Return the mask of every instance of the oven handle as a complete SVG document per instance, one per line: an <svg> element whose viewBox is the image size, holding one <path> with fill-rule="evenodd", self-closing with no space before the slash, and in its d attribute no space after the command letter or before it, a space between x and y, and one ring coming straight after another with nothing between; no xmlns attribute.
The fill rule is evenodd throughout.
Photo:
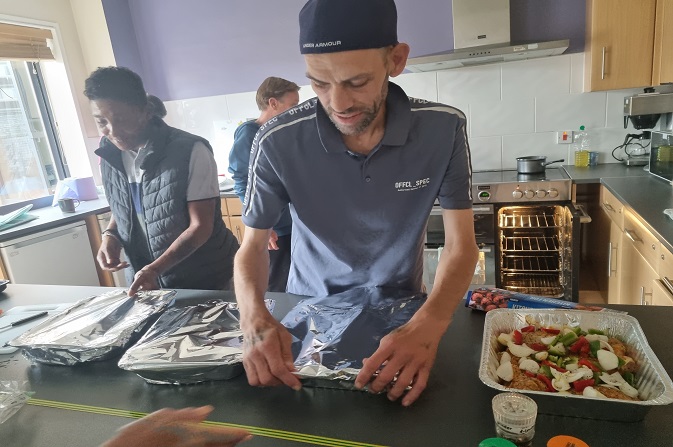
<svg viewBox="0 0 673 447"><path fill-rule="evenodd" d="M580 224L585 224L589 223L593 220L592 219L586 211L584 205L578 204L574 204L575 209L576 208L580 215Z"/></svg>

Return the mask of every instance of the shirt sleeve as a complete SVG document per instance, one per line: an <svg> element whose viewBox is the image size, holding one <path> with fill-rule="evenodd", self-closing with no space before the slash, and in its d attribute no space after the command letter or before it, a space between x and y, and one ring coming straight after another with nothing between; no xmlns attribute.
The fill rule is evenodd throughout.
<svg viewBox="0 0 673 447"><path fill-rule="evenodd" d="M219 197L219 189L217 167L213 154L204 143L199 141L194 144L190 158L189 175L187 190L187 201L194 201L212 198Z"/></svg>
<svg viewBox="0 0 673 447"><path fill-rule="evenodd" d="M232 175L234 182L234 192L243 202L247 186L249 171L250 155L256 131L254 127L243 124L235 132L233 145L229 155L229 166L228 170Z"/></svg>
<svg viewBox="0 0 673 447"><path fill-rule="evenodd" d="M472 172L469 145L467 139L466 120L461 117L458 121L452 154L448 167L441 185L438 198L440 205L443 209L468 209L472 207L473 199L472 201L471 180Z"/></svg>
<svg viewBox="0 0 673 447"><path fill-rule="evenodd" d="M244 224L249 227L259 229L271 229L278 221L284 209L288 206L289 198L286 190L273 165L264 152L264 146L268 140L258 144L260 133L256 135L250 160L251 166L247 189L243 206L243 214L242 219Z"/></svg>

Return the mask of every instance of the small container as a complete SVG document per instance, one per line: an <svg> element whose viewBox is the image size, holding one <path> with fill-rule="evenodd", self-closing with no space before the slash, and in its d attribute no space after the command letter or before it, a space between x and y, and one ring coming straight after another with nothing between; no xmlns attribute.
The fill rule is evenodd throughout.
<svg viewBox="0 0 673 447"><path fill-rule="evenodd" d="M577 150L575 153L575 166L580 167L585 167L589 166L590 154L590 152L586 150Z"/></svg>
<svg viewBox="0 0 673 447"><path fill-rule="evenodd" d="M525 446L532 445L532 440L535 433L535 424L537 413L537 405L534 400L520 393L507 392L496 395L492 401L492 406L497 435L513 442L518 446Z"/></svg>
<svg viewBox="0 0 673 447"><path fill-rule="evenodd" d="M599 165L598 164L599 153L595 151L590 151L589 154L589 166L593 166L592 167Z"/></svg>
<svg viewBox="0 0 673 447"><path fill-rule="evenodd" d="M478 447L517 447L514 443L503 438L489 438L484 440L479 443Z"/></svg>

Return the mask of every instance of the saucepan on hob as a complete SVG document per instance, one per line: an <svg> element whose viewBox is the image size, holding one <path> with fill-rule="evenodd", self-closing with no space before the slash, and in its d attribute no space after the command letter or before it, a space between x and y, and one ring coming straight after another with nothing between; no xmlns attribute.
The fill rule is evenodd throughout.
<svg viewBox="0 0 673 447"><path fill-rule="evenodd" d="M564 159L556 160L548 162L546 161L547 157L545 156L526 156L524 157L517 157L517 172L520 174L540 174L545 172L546 166L555 163L564 162Z"/></svg>

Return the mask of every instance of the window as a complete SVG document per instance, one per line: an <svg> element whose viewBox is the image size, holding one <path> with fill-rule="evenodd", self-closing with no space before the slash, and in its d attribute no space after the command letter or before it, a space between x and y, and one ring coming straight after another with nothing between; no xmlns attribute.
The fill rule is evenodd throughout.
<svg viewBox="0 0 673 447"><path fill-rule="evenodd" d="M0 60L0 206L35 200L52 194L59 177L67 176L67 166L63 163L45 91L38 63Z"/></svg>

